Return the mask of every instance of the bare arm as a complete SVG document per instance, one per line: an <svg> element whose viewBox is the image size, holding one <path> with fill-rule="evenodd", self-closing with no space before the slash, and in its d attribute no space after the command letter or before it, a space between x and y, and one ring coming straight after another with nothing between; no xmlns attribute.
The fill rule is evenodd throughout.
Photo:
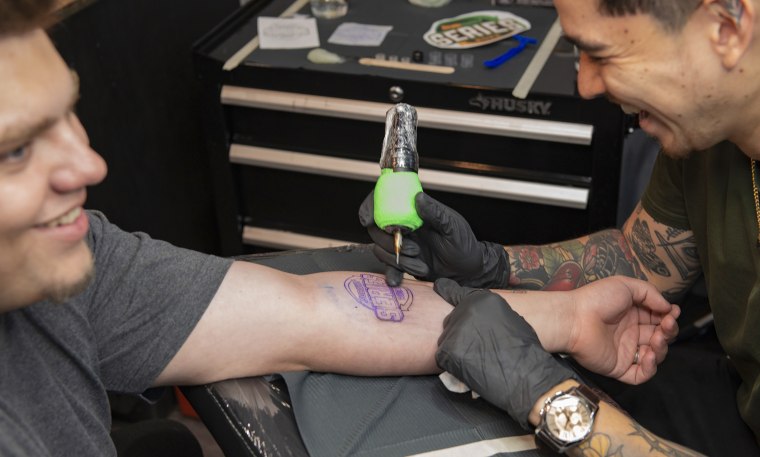
<svg viewBox="0 0 760 457"><path fill-rule="evenodd" d="M689 289L701 272L693 232L673 228L655 221L639 204L621 230L611 229L568 241L539 246L519 245L506 247L511 262L510 287L540 290L569 290L606 277L620 275L647 280L656 286L669 300L674 301Z"/></svg>
<svg viewBox="0 0 760 457"><path fill-rule="evenodd" d="M156 385L205 383L225 379L284 371L307 370L363 375L400 375L429 374L439 372L434 358L444 319L453 308L434 292L430 283L405 281L402 287L388 287L381 275L352 272L329 272L300 276L245 262L236 262L231 268L207 310L183 346L156 381ZM678 332L674 317L660 321L670 307L666 301L652 296L652 306L661 314L654 323L648 313L643 321L627 299L617 300L604 293L595 294L595 287L569 293L525 292L499 291L536 330L546 351L570 353L585 366L599 373L632 382L615 362L623 359L626 370L638 344L642 345L656 334L651 356L640 354L647 362L645 375L636 377L640 382L653 374L666 351L665 339ZM576 299L572 297L589 295L594 299Z"/></svg>
<svg viewBox="0 0 760 457"><path fill-rule="evenodd" d="M429 284L407 281L402 287L393 289L386 285L381 275L368 276L352 272L327 272L302 276L294 275L251 263L237 262L231 268L207 310L181 349L157 380L156 385L211 382L224 379L286 371L304 370L323 371L361 375L401 375L434 373L440 371L433 360L443 320L452 307L437 295Z"/></svg>

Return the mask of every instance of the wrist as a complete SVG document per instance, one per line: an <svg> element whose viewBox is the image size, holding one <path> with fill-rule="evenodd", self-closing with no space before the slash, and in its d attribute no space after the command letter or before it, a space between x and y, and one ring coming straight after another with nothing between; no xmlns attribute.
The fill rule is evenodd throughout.
<svg viewBox="0 0 760 457"><path fill-rule="evenodd" d="M547 399L554 395L556 392L565 391L573 387L579 386L580 384L576 379L567 379L553 387L540 396L529 413L528 419L531 425L537 426L540 420L540 413Z"/></svg>
<svg viewBox="0 0 760 457"><path fill-rule="evenodd" d="M566 292L555 292L529 291L522 289L493 290L493 292L503 297L516 312L522 316L531 326L536 333L543 349L550 353L568 353L570 348L572 325L567 324L574 322L573 307L569 302Z"/></svg>
<svg viewBox="0 0 760 457"><path fill-rule="evenodd" d="M493 289L505 289L509 287L510 271L510 265L508 253L503 245L497 243L486 241L481 241L480 244L483 250L482 256L483 258L483 271L479 274L477 279L473 278L472 282L477 283L470 287L477 287Z"/></svg>

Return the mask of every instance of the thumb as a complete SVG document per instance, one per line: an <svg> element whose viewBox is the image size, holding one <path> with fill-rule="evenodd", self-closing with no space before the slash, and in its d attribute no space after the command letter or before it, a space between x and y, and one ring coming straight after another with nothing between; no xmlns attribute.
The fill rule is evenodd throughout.
<svg viewBox="0 0 760 457"><path fill-rule="evenodd" d="M652 311L659 313L669 313L672 309L672 304L666 299L662 295L656 287L651 282L620 276L619 278L626 284L630 291L635 305L642 306Z"/></svg>
<svg viewBox="0 0 760 457"><path fill-rule="evenodd" d="M403 276L403 271L402 271L395 267L387 264L385 272L386 284L392 287L397 287L401 284Z"/></svg>
<svg viewBox="0 0 760 457"><path fill-rule="evenodd" d="M434 291L450 304L456 306L460 303L466 291L466 289L460 286L453 280L446 278L439 278L434 283Z"/></svg>
<svg viewBox="0 0 760 457"><path fill-rule="evenodd" d="M364 200L360 206L358 214L361 225L366 228L375 225L374 216L374 191L371 191L367 197Z"/></svg>

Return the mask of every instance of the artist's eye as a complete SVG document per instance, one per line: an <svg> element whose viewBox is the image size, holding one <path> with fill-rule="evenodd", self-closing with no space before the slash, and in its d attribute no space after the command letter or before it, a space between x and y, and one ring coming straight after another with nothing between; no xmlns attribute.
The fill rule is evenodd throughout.
<svg viewBox="0 0 760 457"><path fill-rule="evenodd" d="M607 61L607 57L586 53L586 56L590 62L597 65L605 63Z"/></svg>
<svg viewBox="0 0 760 457"><path fill-rule="evenodd" d="M22 162L27 159L29 153L29 149L28 144L25 144L6 152L0 153L0 163L8 164L12 164Z"/></svg>

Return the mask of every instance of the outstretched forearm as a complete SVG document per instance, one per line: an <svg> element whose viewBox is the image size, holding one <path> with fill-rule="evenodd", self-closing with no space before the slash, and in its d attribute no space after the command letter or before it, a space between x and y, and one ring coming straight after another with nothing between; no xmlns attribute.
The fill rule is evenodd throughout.
<svg viewBox="0 0 760 457"><path fill-rule="evenodd" d="M609 229L594 234L563 242L544 245L518 245L506 247L510 260L510 275L509 286L516 288L554 291L571 290L593 281L611 276L620 275L646 280L647 276L643 273L637 259L619 229Z"/></svg>
<svg viewBox="0 0 760 457"><path fill-rule="evenodd" d="M178 353L156 381L157 385L206 383L224 379L288 371L308 370L360 375L397 375L430 374L439 372L434 357L444 318L452 307L433 291L431 284L406 281L399 287L387 287L382 275L356 272L326 272L300 276L286 273L252 263L236 262L231 268L205 313Z"/></svg>

